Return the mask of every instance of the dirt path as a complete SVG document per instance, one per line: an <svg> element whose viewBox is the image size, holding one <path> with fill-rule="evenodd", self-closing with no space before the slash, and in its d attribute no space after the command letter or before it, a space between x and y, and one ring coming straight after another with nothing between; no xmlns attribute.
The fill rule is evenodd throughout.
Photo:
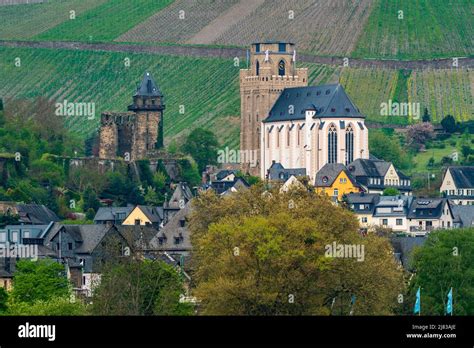
<svg viewBox="0 0 474 348"><path fill-rule="evenodd" d="M240 0L239 2L230 8L223 14L211 22L185 43L190 44L210 44L214 42L224 33L234 25L250 14L266 1L264 0Z"/></svg>
<svg viewBox="0 0 474 348"><path fill-rule="evenodd" d="M0 40L0 47L48 48L55 49L87 50L98 51L127 52L135 52L157 54L186 56L203 57L228 58L240 57L245 61L246 50L241 48L220 48L178 45L168 46L151 46L135 44L86 43L72 42L62 42L8 41ZM349 67L401 69L442 69L453 68L453 59L449 58L445 59L428 60L406 61L371 59L361 59L349 58ZM297 55L297 61L304 62L309 62L337 66L343 66L343 58L337 57L328 57L308 55ZM474 68L474 58L458 58L458 68Z"/></svg>

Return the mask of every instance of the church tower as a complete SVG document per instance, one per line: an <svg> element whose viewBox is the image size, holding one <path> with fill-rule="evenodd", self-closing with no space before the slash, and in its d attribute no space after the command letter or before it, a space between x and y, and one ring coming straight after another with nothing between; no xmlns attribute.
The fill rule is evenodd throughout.
<svg viewBox="0 0 474 348"><path fill-rule="evenodd" d="M163 148L163 112L165 108L163 101L163 95L159 89L150 73L146 72L141 83L133 96L133 104L128 106L128 110L135 113L135 130L134 128L131 150L131 160L143 159L147 157L147 152L156 149Z"/></svg>
<svg viewBox="0 0 474 348"><path fill-rule="evenodd" d="M240 69L241 116L240 146L242 167L243 171L256 176L260 175L261 157L260 149L261 121L266 118L274 103L284 89L288 87L302 87L308 85L308 76L306 68L296 68L296 52L294 43L278 42L263 42L251 44L251 51L247 54L249 69Z"/></svg>

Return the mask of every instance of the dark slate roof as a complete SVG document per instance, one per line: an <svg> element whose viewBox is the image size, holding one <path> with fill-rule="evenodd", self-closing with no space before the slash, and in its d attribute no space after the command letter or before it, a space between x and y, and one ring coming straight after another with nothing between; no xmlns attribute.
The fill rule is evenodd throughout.
<svg viewBox="0 0 474 348"><path fill-rule="evenodd" d="M274 162L268 170L268 179L270 180L287 181L292 175L296 177L301 176L306 176L306 168L284 168L281 163L276 163Z"/></svg>
<svg viewBox="0 0 474 348"><path fill-rule="evenodd" d="M420 247L426 242L427 238L426 236L420 237L391 237L391 243L394 249L395 254L396 254L401 262L404 268L411 271L412 267L410 263L414 247Z"/></svg>
<svg viewBox="0 0 474 348"><path fill-rule="evenodd" d="M151 240L155 237L158 232L159 231L151 226L137 225L122 225L117 227L118 230L127 241L130 246L137 250L146 250L150 249L150 244Z"/></svg>
<svg viewBox="0 0 474 348"><path fill-rule="evenodd" d="M141 205L136 206L138 207L151 222L152 223L160 223L163 219L163 207L147 206Z"/></svg>
<svg viewBox="0 0 474 348"><path fill-rule="evenodd" d="M455 221L461 224L461 227L474 227L474 205L454 205L454 203L451 207L452 212L455 218Z"/></svg>
<svg viewBox="0 0 474 348"><path fill-rule="evenodd" d="M168 251L191 250L191 244L187 218L191 209L189 201L182 210L181 208L168 222L150 241L149 245L151 250ZM175 238L180 238L180 244L175 244ZM162 238L163 242L160 246L159 240ZM184 227L180 227L183 220L184 222Z"/></svg>
<svg viewBox="0 0 474 348"><path fill-rule="evenodd" d="M382 165L377 165L375 164L381 160L360 159L356 159L356 160L349 164L348 168L352 175L356 176L379 177L384 176L379 171L379 169L382 169Z"/></svg>
<svg viewBox="0 0 474 348"><path fill-rule="evenodd" d="M94 221L115 221L117 213L125 213L125 217L127 217L133 209L133 205L128 207L100 207L97 212L94 218Z"/></svg>
<svg viewBox="0 0 474 348"><path fill-rule="evenodd" d="M379 194L369 194L362 192L360 193L351 193L347 195L347 201L349 205L354 212L362 214L366 214L373 213L375 209L375 205L379 202L380 196ZM359 205L363 205L364 207L362 210ZM368 209L364 209L366 205L368 205Z"/></svg>
<svg viewBox="0 0 474 348"><path fill-rule="evenodd" d="M143 79L141 83L137 88L137 92L133 95L136 96L157 97L157 96L161 97L163 96L161 92L155 82L152 76L149 72L145 72Z"/></svg>
<svg viewBox="0 0 474 348"><path fill-rule="evenodd" d="M444 206L447 200L443 198L418 198L413 200L408 213L408 218L413 219L438 219L442 214Z"/></svg>
<svg viewBox="0 0 474 348"><path fill-rule="evenodd" d="M52 221L56 222L60 220L56 214L44 205L34 204L18 204L16 208L17 208L18 214L20 218L21 223L29 224L33 224L48 225Z"/></svg>
<svg viewBox="0 0 474 348"><path fill-rule="evenodd" d="M304 87L288 88L284 89L270 111L268 117L262 122L271 122L293 120L305 120L305 111L308 107L317 109L316 115L312 118L340 117L359 118L366 117L360 113L358 109L353 103L347 95L343 87L339 84ZM289 115L289 105L294 105L294 113Z"/></svg>
<svg viewBox="0 0 474 348"><path fill-rule="evenodd" d="M244 178L240 177L236 177L234 181L221 181L223 180L216 181L212 181L210 185L210 189L211 188L218 194L222 194L234 188L238 191L239 190L243 188L246 188L251 187L250 186Z"/></svg>
<svg viewBox="0 0 474 348"><path fill-rule="evenodd" d="M62 233L67 233L76 241L82 243L75 251L78 253L91 253L97 246L110 229L115 227L103 224L89 225L67 225L55 224L48 235L47 240L48 245L51 240L55 237L60 230L65 231Z"/></svg>
<svg viewBox="0 0 474 348"><path fill-rule="evenodd" d="M458 189L469 189L474 188L474 166L454 166L448 168L453 178L455 184Z"/></svg>
<svg viewBox="0 0 474 348"><path fill-rule="evenodd" d="M354 186L359 186L351 174L343 164L337 163L327 163L318 171L316 175L315 186L318 187L330 187L336 179L341 172L344 171Z"/></svg>
<svg viewBox="0 0 474 348"><path fill-rule="evenodd" d="M181 200L182 200L186 203L190 200L191 200L193 196L191 190L188 185L184 182L179 182L181 183L177 184L172 196L166 206L167 208L174 209L180 209L179 205Z"/></svg>
<svg viewBox="0 0 474 348"><path fill-rule="evenodd" d="M220 170L216 175L216 180L218 180L219 181L232 174L236 175L237 174L237 170Z"/></svg>

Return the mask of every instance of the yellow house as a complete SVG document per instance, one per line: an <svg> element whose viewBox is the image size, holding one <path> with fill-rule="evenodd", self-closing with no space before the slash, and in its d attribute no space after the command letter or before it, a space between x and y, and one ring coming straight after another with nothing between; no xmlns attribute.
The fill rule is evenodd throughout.
<svg viewBox="0 0 474 348"><path fill-rule="evenodd" d="M357 193L363 191L360 185L355 180L345 166L339 163L329 163L324 166L321 169L316 175L315 188L316 186L316 192L321 193L325 193L334 200L341 201L343 196L352 193Z"/></svg>
<svg viewBox="0 0 474 348"><path fill-rule="evenodd" d="M158 226L163 219L163 212L162 207L157 207L138 205L133 209L123 222L122 225L149 225Z"/></svg>

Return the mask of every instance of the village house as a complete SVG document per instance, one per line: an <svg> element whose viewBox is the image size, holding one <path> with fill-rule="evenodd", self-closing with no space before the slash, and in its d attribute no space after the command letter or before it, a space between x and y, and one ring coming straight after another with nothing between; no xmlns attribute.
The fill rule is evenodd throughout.
<svg viewBox="0 0 474 348"><path fill-rule="evenodd" d="M111 206L107 207L100 207L97 212L94 218L94 224L110 224L121 225L124 221L130 214L134 208L133 206L121 207L114 207Z"/></svg>
<svg viewBox="0 0 474 348"><path fill-rule="evenodd" d="M404 232L409 231L407 217L413 198L413 196L399 195L397 196L380 196L379 202L375 206L375 210L373 216L373 225L391 229L395 232Z"/></svg>
<svg viewBox="0 0 474 348"><path fill-rule="evenodd" d="M362 188L361 187L352 176L347 168L343 164L337 163L328 163L319 170L316 176L315 184L316 192L320 193L324 193L331 197L334 201L338 202L342 200L343 196L353 193L361 192Z"/></svg>
<svg viewBox="0 0 474 348"><path fill-rule="evenodd" d="M359 193L353 193L347 195L347 203L358 219L361 227L367 230L375 226L373 218L374 213L376 204L379 202L381 196L378 194L368 194L364 192Z"/></svg>
<svg viewBox="0 0 474 348"><path fill-rule="evenodd" d="M395 188L402 194L407 195L411 195L411 179L394 167L392 163L371 157L371 159L358 159L354 161L347 166L351 174L360 185L362 185L367 193L375 193L382 194L386 188Z"/></svg>
<svg viewBox="0 0 474 348"><path fill-rule="evenodd" d="M461 205L474 205L474 166L452 166L447 168L444 173L442 183L440 187L440 191L443 196L453 201L453 203Z"/></svg>
<svg viewBox="0 0 474 348"><path fill-rule="evenodd" d="M408 213L408 231L417 234L428 233L436 229L453 228L454 217L450 202L444 198L418 198L413 200Z"/></svg>

